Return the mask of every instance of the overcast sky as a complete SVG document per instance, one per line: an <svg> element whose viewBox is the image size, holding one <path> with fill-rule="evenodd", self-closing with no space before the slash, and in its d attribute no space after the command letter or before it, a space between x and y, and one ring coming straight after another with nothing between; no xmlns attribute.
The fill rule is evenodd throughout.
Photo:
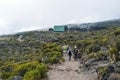
<svg viewBox="0 0 120 80"><path fill-rule="evenodd" d="M107 20L112 19L116 19L120 18L120 0L0 0L0 34L5 34L17 32L31 30L45 28L49 27L53 27L53 25L60 25L65 24L78 23L93 22Z"/></svg>

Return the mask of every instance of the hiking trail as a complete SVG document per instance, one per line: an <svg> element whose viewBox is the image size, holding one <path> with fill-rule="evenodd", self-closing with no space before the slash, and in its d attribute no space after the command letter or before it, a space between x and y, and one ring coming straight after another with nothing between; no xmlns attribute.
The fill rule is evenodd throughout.
<svg viewBox="0 0 120 80"><path fill-rule="evenodd" d="M49 70L48 75L48 80L94 80L96 78L96 74L95 73L91 73L87 72L84 73L80 71L79 66L80 65L78 61L74 61L73 57L70 62L69 60L68 62L68 56L66 55L64 55L65 62L61 64L57 64L52 70Z"/></svg>

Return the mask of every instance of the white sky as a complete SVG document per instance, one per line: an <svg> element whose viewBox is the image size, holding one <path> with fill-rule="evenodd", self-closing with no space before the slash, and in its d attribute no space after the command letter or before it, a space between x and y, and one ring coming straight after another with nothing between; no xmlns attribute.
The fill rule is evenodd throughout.
<svg viewBox="0 0 120 80"><path fill-rule="evenodd" d="M120 0L0 0L0 34L5 34L17 32L21 31L25 31L29 30L45 28L49 27L53 27L53 25L69 24L74 23L94 22L99 21L107 20L111 19L115 19L120 18Z"/></svg>

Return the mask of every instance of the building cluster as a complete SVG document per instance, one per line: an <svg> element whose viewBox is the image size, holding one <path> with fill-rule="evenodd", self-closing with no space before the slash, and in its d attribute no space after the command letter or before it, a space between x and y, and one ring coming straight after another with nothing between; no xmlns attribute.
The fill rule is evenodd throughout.
<svg viewBox="0 0 120 80"><path fill-rule="evenodd" d="M55 25L54 27L49 29L49 31L59 32L72 31L87 31L89 29L88 25L81 25L83 26L77 25Z"/></svg>

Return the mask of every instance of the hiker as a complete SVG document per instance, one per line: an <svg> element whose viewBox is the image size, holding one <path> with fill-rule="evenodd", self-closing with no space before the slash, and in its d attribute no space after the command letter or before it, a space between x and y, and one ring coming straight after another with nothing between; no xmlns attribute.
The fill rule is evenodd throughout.
<svg viewBox="0 0 120 80"><path fill-rule="evenodd" d="M63 49L63 53L66 54L67 52L67 46L65 45L61 48Z"/></svg>
<svg viewBox="0 0 120 80"><path fill-rule="evenodd" d="M67 51L69 51L70 47L71 46L67 45Z"/></svg>
<svg viewBox="0 0 120 80"><path fill-rule="evenodd" d="M76 61L78 57L78 51L77 46L75 46L74 51L74 60Z"/></svg>
<svg viewBox="0 0 120 80"><path fill-rule="evenodd" d="M72 52L69 48L68 55L69 57L69 61L71 61Z"/></svg>

